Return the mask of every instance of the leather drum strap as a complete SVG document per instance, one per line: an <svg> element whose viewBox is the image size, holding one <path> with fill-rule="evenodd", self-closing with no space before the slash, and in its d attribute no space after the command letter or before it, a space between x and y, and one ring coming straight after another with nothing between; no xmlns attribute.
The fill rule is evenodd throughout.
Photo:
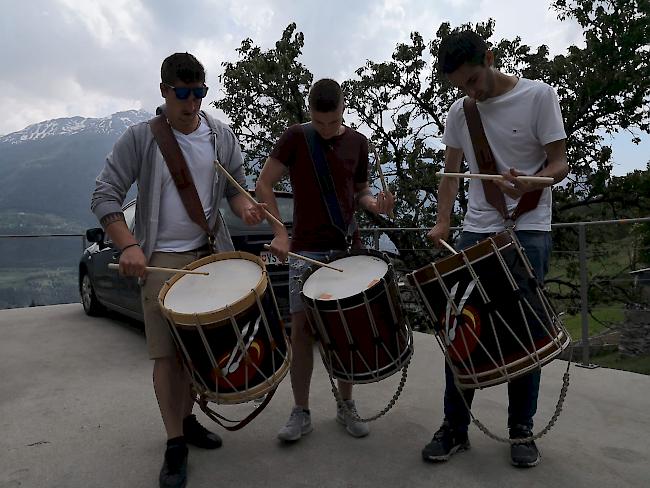
<svg viewBox="0 0 650 488"><path fill-rule="evenodd" d="M202 228L213 243L214 235L209 228L204 211L190 172L179 145L165 116L161 114L150 120L149 125L160 150L172 177L184 206L191 220Z"/></svg>
<svg viewBox="0 0 650 488"><path fill-rule="evenodd" d="M467 97L463 101L463 107L471 139L480 173L485 174L497 174L496 162L485 133L475 99ZM523 214L537 207L543 190L541 189L525 193L520 199L512 215L508 213L503 193L493 181L481 179L487 202L501 214L505 221L514 221Z"/></svg>

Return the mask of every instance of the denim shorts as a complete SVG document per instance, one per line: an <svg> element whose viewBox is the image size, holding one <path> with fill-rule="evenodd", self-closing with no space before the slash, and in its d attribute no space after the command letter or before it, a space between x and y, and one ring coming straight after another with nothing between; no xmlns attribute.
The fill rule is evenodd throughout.
<svg viewBox="0 0 650 488"><path fill-rule="evenodd" d="M289 299L290 313L304 312L304 305L301 299L300 295L303 283L301 279L304 273L313 265L305 260L289 256ZM308 251L300 251L296 253L309 258L320 261L325 261L335 254L341 252L336 250L331 250L327 251L320 251L316 252Z"/></svg>

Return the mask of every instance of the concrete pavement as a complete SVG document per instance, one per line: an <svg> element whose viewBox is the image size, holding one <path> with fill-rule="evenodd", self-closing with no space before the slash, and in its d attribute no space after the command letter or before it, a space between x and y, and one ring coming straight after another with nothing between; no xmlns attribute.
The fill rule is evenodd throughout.
<svg viewBox="0 0 650 488"><path fill-rule="evenodd" d="M371 435L363 439L351 439L334 419L335 405L320 358L316 359L311 408L315 431L294 445L284 446L274 436L288 416L292 404L289 379L285 378L267 409L239 433L221 432L225 446L213 452L190 448L188 487L403 487L459 486L464 488L516 486L535 487L650 487L650 377L616 370L573 368L565 406L554 429L538 442L543 458L539 466L524 471L509 465L508 446L494 442L472 427L470 434L472 449L441 465L422 462L420 452L439 425L442 417L443 357L432 337L416 333L414 356L405 388L394 409L371 425ZM151 362L147 359L143 332L116 318L89 318L78 304L0 310L0 488L33 487L155 487L162 459L165 436L151 384ZM481 420L499 434L505 435L507 399L505 385L478 391L473 410ZM536 428L542 428L553 413L566 363L557 360L544 368ZM376 384L357 386L355 395L362 417L383 409L395 390L399 374ZM250 406L219 407L224 414L237 418L249 411ZM219 431L219 427L197 412L204 425Z"/></svg>

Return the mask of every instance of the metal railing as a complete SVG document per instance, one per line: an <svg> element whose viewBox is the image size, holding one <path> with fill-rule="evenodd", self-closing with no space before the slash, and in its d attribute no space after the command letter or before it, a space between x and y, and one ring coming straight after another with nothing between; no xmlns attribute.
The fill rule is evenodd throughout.
<svg viewBox="0 0 650 488"><path fill-rule="evenodd" d="M650 222L650 216L645 218L595 221L591 222L559 223L552 224L552 228L577 227L578 233L578 251L553 251L553 253L564 253L569 252L578 254L579 271L580 309L582 362L584 366L590 366L589 329L589 288L591 283L589 279L588 268L588 248L586 236L586 230L588 226L630 224ZM4 240L23 239L64 238L78 238L80 242L80 256L88 245L85 234L63 233L59 234L26 234L0 235L0 243ZM381 235L388 232L413 232L424 233L429 231L430 227L402 228L392 227L388 228L364 228L360 229L363 234L370 234L372 238L372 244L375 249L379 249ZM451 231L459 231L460 227L452 227ZM76 267L77 262L69 264Z"/></svg>
<svg viewBox="0 0 650 488"><path fill-rule="evenodd" d="M67 234L26 234L4 235L0 235L0 239L14 239L37 238L49 238L72 237L81 238L81 251L84 251L88 245L85 234Z"/></svg>
<svg viewBox="0 0 650 488"><path fill-rule="evenodd" d="M75 233L31 233L27 234L8 234L0 235L0 308L11 308L74 302L79 295L77 279L79 259L88 245L85 234Z"/></svg>

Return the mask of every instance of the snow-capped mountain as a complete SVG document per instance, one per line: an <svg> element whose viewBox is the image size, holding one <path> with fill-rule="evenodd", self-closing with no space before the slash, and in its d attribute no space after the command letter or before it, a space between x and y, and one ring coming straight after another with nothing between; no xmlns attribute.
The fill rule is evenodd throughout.
<svg viewBox="0 0 650 488"><path fill-rule="evenodd" d="M90 134L121 135L127 127L151 118L152 114L143 110L128 110L130 111L118 112L106 118L92 118L74 117L53 119L30 125L24 129L4 136L0 136L0 144L17 144L44 139L55 136L62 136L86 133Z"/></svg>
<svg viewBox="0 0 650 488"><path fill-rule="evenodd" d="M20 131L0 137L0 180L3 184L3 190L0 194L0 234L79 231L88 226L96 225L96 220L90 211L90 197L95 184L95 180L115 142L128 126L150 119L154 115L142 110L130 110L102 118L69 117L45 121L31 125ZM46 228L39 224L44 219L52 224Z"/></svg>

